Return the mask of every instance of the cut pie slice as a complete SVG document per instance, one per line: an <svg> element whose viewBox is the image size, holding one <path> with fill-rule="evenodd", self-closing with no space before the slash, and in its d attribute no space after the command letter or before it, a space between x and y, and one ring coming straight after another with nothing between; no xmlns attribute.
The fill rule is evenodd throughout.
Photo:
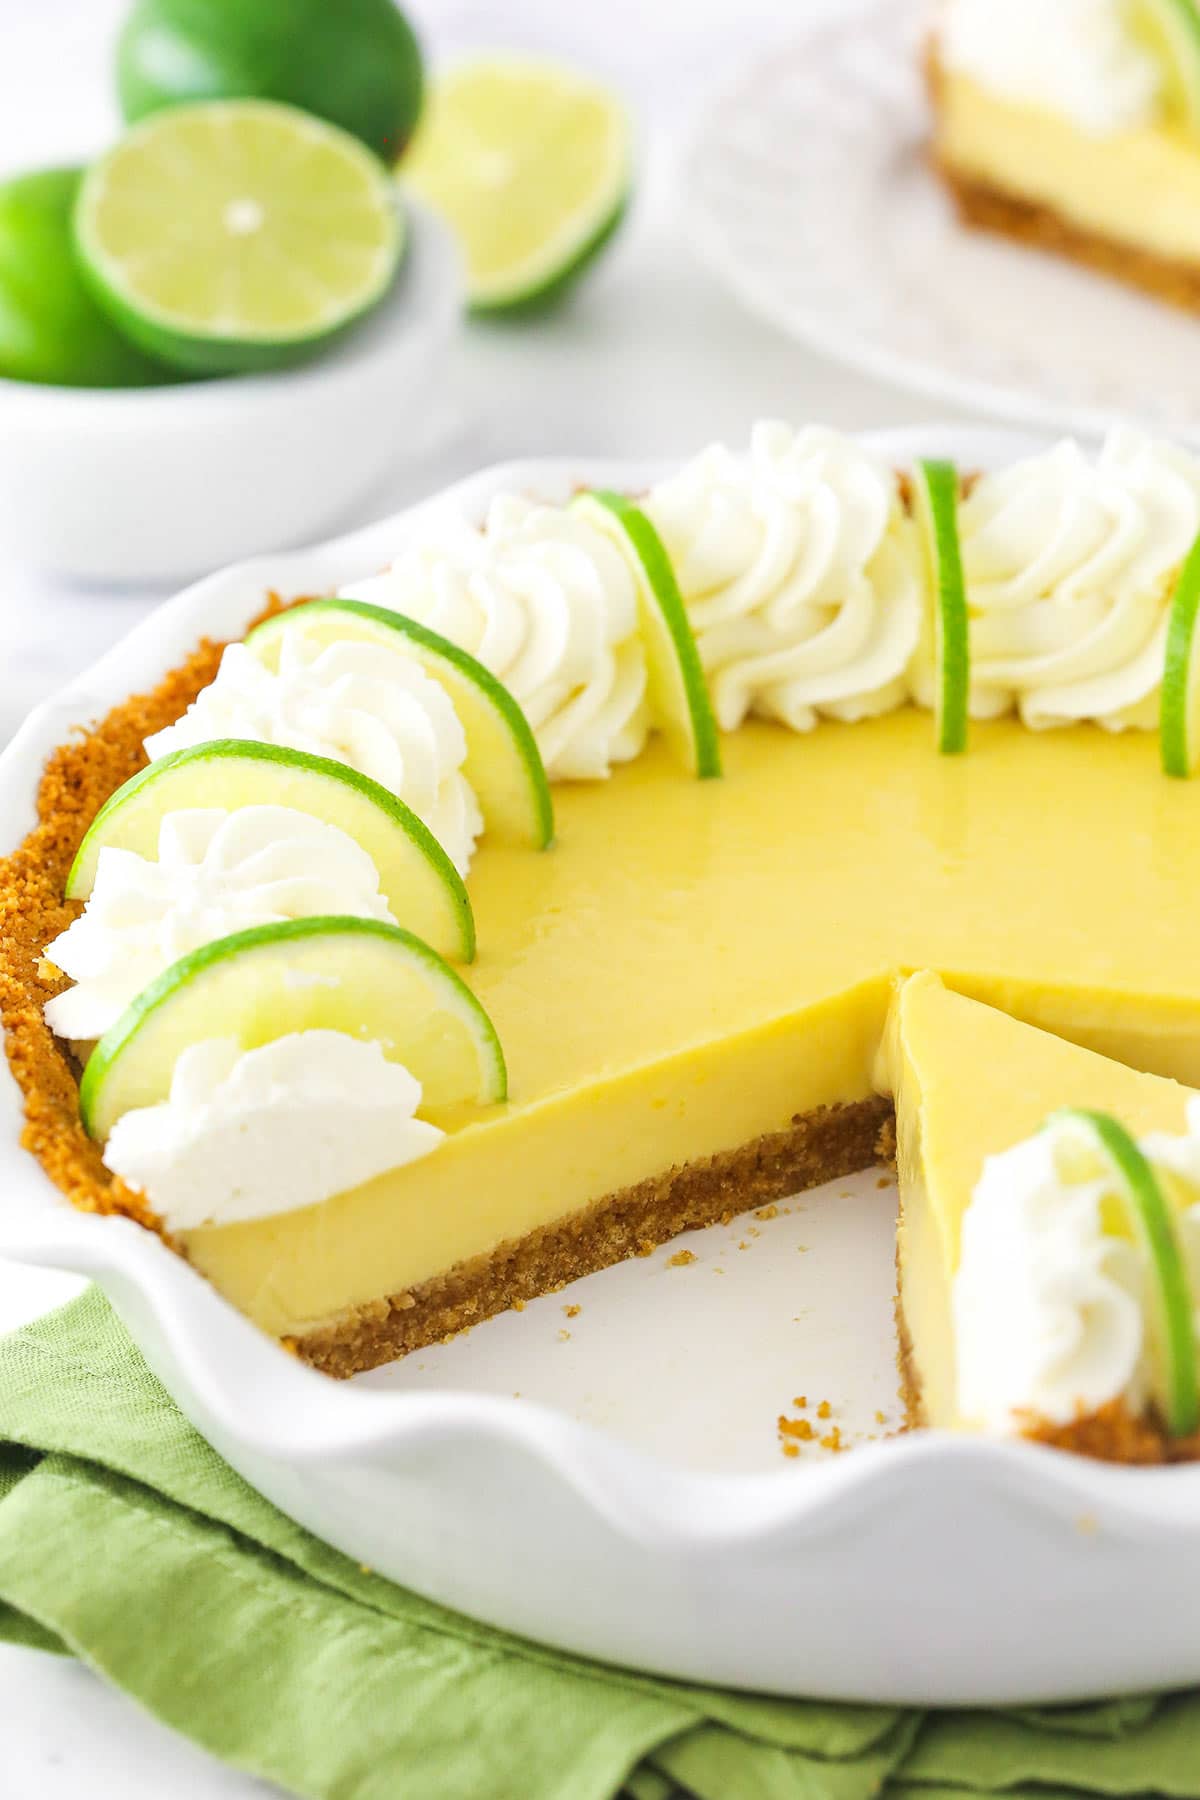
<svg viewBox="0 0 1200 1800"><path fill-rule="evenodd" d="M877 1072L880 1087L894 1096L900 1205L897 1252L898 1312L906 1393L912 1422L952 1428L978 1428L979 1371L964 1367L964 1358L993 1357L1000 1373L989 1385L1017 1398L1010 1428L1122 1457L1154 1455L1162 1434L1149 1417L1137 1370L1131 1393L1111 1394L1100 1408L1068 1403L1072 1416L1050 1420L1038 1414L1038 1394L1066 1379L1064 1364L1073 1357L1080 1382L1090 1379L1088 1332L1098 1328L1099 1305L1081 1283L1097 1250L1080 1235L1073 1215L1082 1187L1031 1197L1055 1243L1045 1255L1036 1241L1025 1176L1011 1153L1036 1141L1060 1108L1080 1108L1111 1115L1131 1135L1184 1132L1191 1088L1131 1069L948 990L934 974L920 972L897 986ZM987 1242L969 1243L971 1210L981 1205L980 1183L988 1158L999 1158L993 1184L1007 1213ZM1032 1382L1033 1359L1017 1333L1032 1324L1041 1335L1041 1387ZM1003 1311L1004 1290L1016 1293L1006 1268L1009 1249L1023 1260L1020 1302ZM970 1256L992 1256L985 1280L1000 1302L980 1301L981 1270L964 1271ZM1127 1261L1133 1234L1109 1211L1107 1228ZM1045 1265L1040 1316L1028 1268L1041 1255ZM1065 1286L1062 1266L1048 1263L1060 1248L1074 1263ZM1148 1273L1129 1290L1138 1303L1145 1304ZM1080 1171L1088 1181L1104 1180L1095 1166Z"/></svg>

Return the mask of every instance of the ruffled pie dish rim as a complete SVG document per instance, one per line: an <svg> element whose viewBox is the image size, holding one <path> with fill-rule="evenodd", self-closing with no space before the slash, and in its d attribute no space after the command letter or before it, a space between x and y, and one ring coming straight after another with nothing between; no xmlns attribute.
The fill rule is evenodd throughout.
<svg viewBox="0 0 1200 1800"><path fill-rule="evenodd" d="M381 1393L324 1379L265 1338L156 1237L129 1221L74 1212L21 1142L22 1098L6 1062L0 1081L0 1255L95 1279L182 1410L236 1468L293 1517L361 1561L437 1600L506 1628L586 1654L691 1679L823 1697L926 1705L1058 1700L1200 1679L1200 1644L1170 1600L1200 1575L1200 1467L1132 1468L1096 1463L1028 1442L992 1441L931 1432L773 1473L724 1475L676 1466L543 1404L471 1393ZM34 825L36 785L47 755L78 725L159 680L204 637L236 636L261 608L265 590L311 592L379 566L422 507L312 549L252 560L197 583L151 615L82 676L32 713L0 759L0 823L6 852ZM566 458L512 463L481 472L449 491L473 515L504 487L564 498L582 483L641 490L662 472L658 464ZM980 469L1041 447L1001 428L930 427L874 434L862 440L898 467L935 451ZM1119 1635L1104 1629L1104 1596L1119 1582L1137 1617ZM602 1595L577 1577L601 1556L609 1572ZM912 1657L912 1619L921 1618L921 1657ZM696 1596L704 1593L707 1626L696 1632Z"/></svg>

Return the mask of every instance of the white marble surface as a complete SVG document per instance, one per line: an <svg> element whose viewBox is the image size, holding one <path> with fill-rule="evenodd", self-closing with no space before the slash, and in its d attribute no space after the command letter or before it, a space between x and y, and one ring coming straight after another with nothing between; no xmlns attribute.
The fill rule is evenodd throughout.
<svg viewBox="0 0 1200 1800"><path fill-rule="evenodd" d="M420 471L379 496L372 511L382 513L484 463L519 454L581 451L649 454L690 451L714 436L740 437L761 414L817 418L846 428L914 422L920 403L826 363L746 316L699 271L673 217L671 176L675 147L705 94L748 51L796 31L802 12L829 0L611 0L603 7L567 6L548 0L414 0L411 9L435 55L451 55L459 46L513 45L575 56L628 92L642 126L642 173L635 215L601 269L566 309L535 325L471 327L459 355L453 428L429 449ZM17 1800L157 1800L168 1794L192 1800L245 1800L268 1789L215 1763L144 1716L77 1666L0 1646L0 1792ZM0 170L85 157L104 143L115 124L108 84L108 45L124 6L113 0L0 0ZM7 559L0 544L0 742L32 703L91 661L163 594L80 591ZM35 1316L73 1291L74 1284L0 1265L0 1330Z"/></svg>

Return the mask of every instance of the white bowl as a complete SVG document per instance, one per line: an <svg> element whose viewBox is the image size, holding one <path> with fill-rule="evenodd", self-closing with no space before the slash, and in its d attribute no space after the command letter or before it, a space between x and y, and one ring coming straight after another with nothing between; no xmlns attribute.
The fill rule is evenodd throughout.
<svg viewBox="0 0 1200 1800"><path fill-rule="evenodd" d="M1200 1681L1200 1466L1127 1470L1032 1445L926 1433L811 1461L783 1462L773 1441L774 1416L796 1390L843 1395L785 1328L774 1360L756 1355L753 1311L775 1310L800 1282L796 1244L772 1273L773 1225L748 1244L744 1326L721 1334L754 1408L767 1409L769 1458L751 1467L726 1451L728 1394L710 1382L715 1311L699 1267L682 1276L640 1259L589 1278L581 1316L564 1332L561 1293L353 1383L337 1384L298 1364L241 1317L197 1273L136 1224L73 1212L21 1143L21 1098L6 1065L0 1068L0 1254L98 1280L177 1404L228 1461L287 1513L358 1561L436 1600L537 1640L680 1677L791 1694L924 1705L1060 1700ZM200 636L243 631L270 582L285 591L323 590L378 566L395 549L411 513L317 548L224 571L162 607L67 690L33 714L0 760L0 854L30 829L43 759L69 732L177 664ZM866 1265L861 1234L845 1239L821 1338L849 1372L876 1328L863 1314L864 1275L885 1317L891 1289L890 1242ZM576 483L642 488L659 470L578 460L512 465L462 483L455 496L477 518L495 492L514 488L565 501ZM869 440L899 466L934 453L980 469L1036 446L1010 433L930 427ZM611 1396L620 1385L644 1396L641 1424L683 1409L706 1442L702 1467L671 1428L647 1434ZM651 1341L633 1309L668 1303L696 1315ZM818 1200L802 1197L804 1248L816 1259ZM568 1370L596 1322L592 1359ZM625 1286L614 1308L600 1293L611 1281ZM890 1341L883 1347L884 1379L895 1387ZM525 1334L524 1375L508 1351ZM850 1228L837 1191L828 1210Z"/></svg>
<svg viewBox="0 0 1200 1800"><path fill-rule="evenodd" d="M420 438L419 421L433 406L462 308L459 257L447 230L428 212L410 203L411 244L396 286L374 315L328 354L292 371L142 389L72 389L0 380L0 539L14 556L73 578L97 583L177 580L260 551L315 539L341 524Z"/></svg>

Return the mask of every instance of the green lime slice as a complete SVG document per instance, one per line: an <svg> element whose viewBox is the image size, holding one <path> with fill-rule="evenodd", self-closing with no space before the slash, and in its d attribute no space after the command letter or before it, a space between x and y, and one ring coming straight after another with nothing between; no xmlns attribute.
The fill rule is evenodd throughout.
<svg viewBox="0 0 1200 1800"><path fill-rule="evenodd" d="M622 495L606 490L595 490L578 496L571 504L612 540L623 553L635 577L639 596L641 629L647 661L649 701L653 723L665 734L679 760L698 778L712 778L721 775L719 736L696 642L668 554L649 516Z"/></svg>
<svg viewBox="0 0 1200 1800"><path fill-rule="evenodd" d="M132 341L174 366L198 373L219 374L286 367L330 342L376 305L390 286L399 263L405 235L392 184L380 162L346 133L294 108L263 101L222 101L157 111L138 125L85 175L74 214L75 242L84 274L99 302Z"/></svg>
<svg viewBox="0 0 1200 1800"><path fill-rule="evenodd" d="M505 1100L508 1084L501 1047L490 1019L463 980L427 945L407 930L378 921L347 917L319 917L265 925L218 939L176 962L146 988L99 1042L87 1062L80 1087L80 1115L90 1136L103 1143L124 1112L159 1103L168 1096L175 1062L186 1047L210 1037L233 1037L245 1050L298 1031L328 1028L379 1042L389 1059L403 1064L421 1083L426 1107Z"/></svg>
<svg viewBox="0 0 1200 1800"><path fill-rule="evenodd" d="M1185 1258L1178 1239L1173 1212L1153 1168L1132 1136L1116 1119L1105 1113L1071 1108L1055 1113L1049 1122L1076 1129L1107 1166L1128 1209L1131 1224L1146 1253L1151 1269L1153 1302L1150 1335L1153 1352L1155 1399L1167 1432L1173 1436L1188 1436L1200 1426L1200 1387L1197 1374L1198 1347Z"/></svg>
<svg viewBox="0 0 1200 1800"><path fill-rule="evenodd" d="M957 520L959 478L952 462L922 459L914 470L915 513L922 532L933 602L936 689L935 712L937 747L944 754L962 753L967 748L969 685L969 640L967 598L960 551Z"/></svg>
<svg viewBox="0 0 1200 1800"><path fill-rule="evenodd" d="M1188 778L1200 761L1200 646L1197 642L1197 618L1200 611L1200 541L1199 537L1182 565L1171 603L1168 619L1163 676L1160 698L1160 747L1162 767L1168 776Z"/></svg>
<svg viewBox="0 0 1200 1800"><path fill-rule="evenodd" d="M80 271L72 237L71 220L83 172L76 169L54 169L27 174L0 184L0 378L47 384L100 388L138 386L173 380L173 372L145 355L121 335L91 295Z"/></svg>
<svg viewBox="0 0 1200 1800"><path fill-rule="evenodd" d="M350 132L390 163L404 149L420 113L423 62L413 30L392 0L207 0L136 0L117 41L117 85L124 117L131 122L163 107L215 99L262 98L294 105Z"/></svg>
<svg viewBox="0 0 1200 1800"><path fill-rule="evenodd" d="M283 635L297 633L319 647L346 641L365 642L410 657L448 694L463 728L468 747L463 772L476 793L487 831L505 842L543 850L554 840L553 808L549 785L533 732L515 697L483 665L457 645L403 614L359 600L332 598L306 602L270 617L248 634L246 644L269 669L277 668Z"/></svg>
<svg viewBox="0 0 1200 1800"><path fill-rule="evenodd" d="M156 859L160 824L167 814L189 807L219 807L230 811L253 804L290 807L343 830L370 855L379 874L381 891L393 915L443 955L470 962L475 954L475 926L466 888L442 846L412 810L390 791L338 761L256 741L216 740L169 753L135 775L113 794L97 814L76 855L66 885L66 898L83 901L91 894L101 851L108 847L127 849L149 860Z"/></svg>
<svg viewBox="0 0 1200 1800"><path fill-rule="evenodd" d="M544 303L560 294L593 260L619 227L631 189L632 139L626 110L609 91L571 69L549 61L497 56L473 60L445 74L431 89L420 125L401 172L406 183L446 219L459 239L466 258L469 303L478 311L496 311Z"/></svg>
<svg viewBox="0 0 1200 1800"><path fill-rule="evenodd" d="M1200 133L1200 9L1195 0L1128 0L1128 18L1131 29L1156 59L1163 74L1162 99L1166 117L1192 133Z"/></svg>

